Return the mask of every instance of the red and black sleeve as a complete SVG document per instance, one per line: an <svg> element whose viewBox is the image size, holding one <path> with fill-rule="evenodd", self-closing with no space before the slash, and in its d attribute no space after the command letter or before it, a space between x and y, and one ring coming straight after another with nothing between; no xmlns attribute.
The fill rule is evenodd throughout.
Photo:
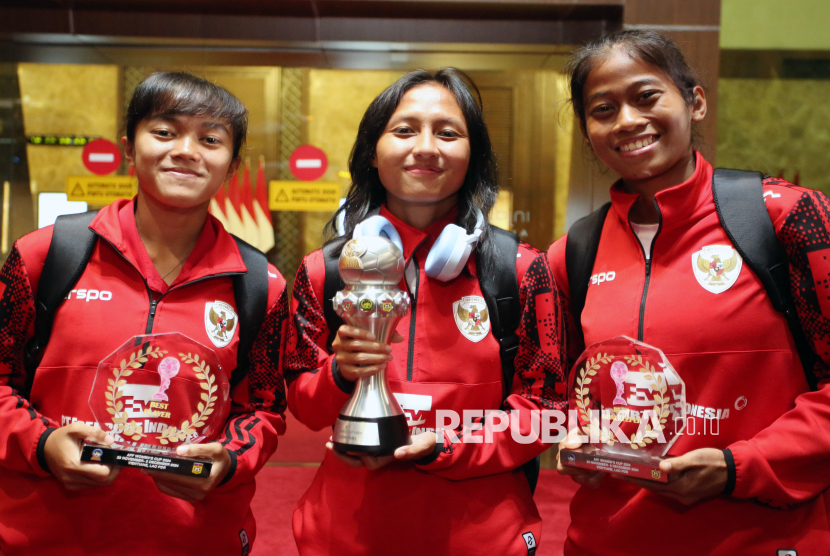
<svg viewBox="0 0 830 556"><path fill-rule="evenodd" d="M565 411L567 406L566 391L564 384L563 313L545 255L524 244L520 254L532 258L532 262L519 273L519 288L521 315L519 330L519 349L515 359L515 374L511 392L503 402L500 414L488 413L478 422L474 422L460 430L443 432L443 446L438 447L433 457L418 462L420 468L452 480L456 480L489 475L513 470L545 451L553 441L542 432L541 420L546 418L542 411L553 410ZM508 426L504 428L501 415L508 416ZM464 436L484 436L480 440L472 441Z"/></svg>
<svg viewBox="0 0 830 556"><path fill-rule="evenodd" d="M830 200L822 193L795 187L770 177L764 183L765 188L780 186L777 197L800 193L790 208L778 216L770 209L778 237L785 246L790 265L790 280L792 295L803 330L818 357L813 368L804 370L813 375L818 385L817 390L806 392L796 397L792 408L752 438L734 443L725 451L733 460L730 466L730 483L735 485L731 495L740 498L749 498L768 505L784 508L804 503L830 487L830 476L816 471L830 465L830 435L815 432L824 429L830 420Z"/></svg>
<svg viewBox="0 0 830 556"><path fill-rule="evenodd" d="M282 351L288 311L284 279L275 268L268 266L271 274L269 300L276 296L268 311L251 350L250 357L251 366L248 373L231 393L232 404L230 417L219 440L231 455L231 468L221 484L229 487L252 480L277 448L278 436L285 433L284 413L286 406L285 385L282 373Z"/></svg>
<svg viewBox="0 0 830 556"><path fill-rule="evenodd" d="M339 373L334 356L328 353L326 345L329 329L324 316L322 294L325 278L325 269L321 251L317 251L305 258L296 275L285 354L285 371L288 388L288 406L297 419L313 430L319 430L334 425L340 410L354 390L354 383L345 380Z"/></svg>
<svg viewBox="0 0 830 556"><path fill-rule="evenodd" d="M0 466L13 470L44 475L49 473L43 454L43 445L50 432L58 425L48 420L33 407L28 398L31 381L24 368L24 348L27 341L32 337L35 312L33 293L25 265L16 243L0 272Z"/></svg>

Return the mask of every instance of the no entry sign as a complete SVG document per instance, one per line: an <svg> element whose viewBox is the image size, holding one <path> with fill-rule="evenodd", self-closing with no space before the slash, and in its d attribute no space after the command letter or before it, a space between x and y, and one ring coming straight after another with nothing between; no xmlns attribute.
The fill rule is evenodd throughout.
<svg viewBox="0 0 830 556"><path fill-rule="evenodd" d="M120 149L111 141L104 139L96 139L87 144L83 151L82 157L84 166L91 172L97 175L107 175L117 170L121 163L122 157Z"/></svg>
<svg viewBox="0 0 830 556"><path fill-rule="evenodd" d="M299 180L304 181L313 181L318 179L324 175L327 169L328 165L327 157L321 149L308 145L303 145L294 150L289 159L289 165L291 173Z"/></svg>

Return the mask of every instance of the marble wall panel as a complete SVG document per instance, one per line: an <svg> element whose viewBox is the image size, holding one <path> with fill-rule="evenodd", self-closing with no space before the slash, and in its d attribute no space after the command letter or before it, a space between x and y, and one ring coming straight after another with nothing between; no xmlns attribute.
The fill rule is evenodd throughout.
<svg viewBox="0 0 830 556"><path fill-rule="evenodd" d="M721 79L718 124L718 166L756 170L782 177L792 181L798 172L801 185L830 193L830 102L830 80L756 79Z"/></svg>

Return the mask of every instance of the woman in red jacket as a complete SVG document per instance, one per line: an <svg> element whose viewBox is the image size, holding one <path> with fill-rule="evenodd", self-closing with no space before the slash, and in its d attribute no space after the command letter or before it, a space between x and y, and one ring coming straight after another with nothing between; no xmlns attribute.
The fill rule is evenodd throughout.
<svg viewBox="0 0 830 556"><path fill-rule="evenodd" d="M299 420L315 430L331 427L354 388L355 379L386 369L391 387L406 414L413 442L384 457L348 455L329 449L310 487L294 512L294 533L301 555L492 554L525 556L534 551L540 537L540 521L522 465L546 448L539 435L523 444L508 430L493 433L490 439L474 425L458 436L465 441L452 443L446 430L436 436L436 411L473 412L480 423L484 410L509 410L512 427L529 438L533 410L562 408L561 319L554 304L557 294L543 254L522 243L517 253L500 253L485 219L497 196L495 161L475 85L460 71L446 68L434 74L421 70L405 75L373 101L362 120L349 165L353 181L345 206L345 236L328 244L338 253L357 225L374 213L386 219L399 234L406 263L405 277L398 286L409 292L413 304L391 346L375 342L373 336L356 328L327 323L324 308L325 263L322 250L305 257L295 282L285 362L290 408ZM480 283L494 257L507 257L506 267L516 272L519 293L518 344L512 388L505 395L498 341L492 335ZM473 244L475 254L446 272L432 265L430 256L443 233ZM483 315L471 328L470 314ZM331 326L340 326L329 345Z"/></svg>
<svg viewBox="0 0 830 556"><path fill-rule="evenodd" d="M677 440L660 469L678 476L674 482L663 484L559 466L559 471L583 485L574 497L565 552L569 555L630 554L754 554L823 554L830 543L827 508L830 474L816 471L830 464L830 435L825 433L830 415L830 310L822 294L830 269L830 203L824 195L769 177L763 181L763 196L778 239L786 246L792 290L801 324L819 358L813 368L803 369L785 318L774 310L762 284L741 258L720 223L712 192L713 169L694 148L694 127L707 115L704 89L676 45L666 37L651 31L620 31L575 52L569 68L573 107L589 147L601 162L622 177L611 188L612 204L604 223L592 274L614 278L591 281L580 320L586 346L624 334L662 349L686 383L687 432ZM566 303L571 290L565 266L566 237L553 244L547 254ZM710 262L715 251L733 262L713 268ZM561 445L575 450L580 444L567 439Z"/></svg>
<svg viewBox="0 0 830 556"><path fill-rule="evenodd" d="M236 368L240 343L239 321L218 336L206 315L216 305L231 319L240 321L233 278L249 272L235 241L207 211L211 198L239 165L239 153L247 131L247 111L240 101L223 88L185 73L156 73L137 86L127 112L124 150L138 180L139 192L133 200L121 200L100 210L88 227L97 238L89 259L68 296L56 310L51 336L35 371L23 364L24 347L34 335L38 284L56 278L42 273L54 227L40 229L17 240L0 274L0 342L3 346L0 373L0 550L4 555L215 554L247 554L256 530L249 504L255 490L254 477L276 447L278 434L284 431L284 390L278 364L282 326L288 311L284 281L273 266L259 279L268 286L263 330L254 341L247 373L232 378L230 415L213 442L178 446L178 454L212 460L212 471L207 479L79 461L79 444L86 439L107 445L114 441L113 423L97 423L88 401L99 363L135 335L178 332L212 349L229 377ZM133 404L125 389L121 402Z"/></svg>

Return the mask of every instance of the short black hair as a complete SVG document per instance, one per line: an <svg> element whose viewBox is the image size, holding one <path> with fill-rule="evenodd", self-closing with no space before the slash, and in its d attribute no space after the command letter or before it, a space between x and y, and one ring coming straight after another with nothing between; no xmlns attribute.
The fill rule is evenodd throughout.
<svg viewBox="0 0 830 556"><path fill-rule="evenodd" d="M667 36L653 30L624 30L609 34L574 51L565 69L569 80L572 107L584 134L586 128L586 118L584 100L584 87L589 75L598 62L602 61L616 49L620 49L636 59L654 66L671 78L687 105L692 106L695 101L694 88L703 84L694 69L690 67L677 44Z"/></svg>
<svg viewBox="0 0 830 556"><path fill-rule="evenodd" d="M349 166L352 182L345 202L325 227L330 236L336 235L336 222L339 214L345 211L345 237L350 238L355 226L367 217L368 213L384 204L386 200L386 191L380 180L378 170L373 164L375 157L377 144L386 126L407 92L418 86L434 83L442 86L452 93L460 108L468 128L470 147L470 158L464 182L459 192L457 224L472 233L480 210L487 224L488 215L498 196L498 181L496 160L484 117L480 92L470 77L461 70L454 68L443 68L433 73L425 70L415 70L404 75L375 98L367 109L359 125L357 137L351 152ZM479 249L488 250L487 225L479 244Z"/></svg>
<svg viewBox="0 0 830 556"><path fill-rule="evenodd" d="M240 100L227 90L220 86L186 72L157 72L150 75L136 87L124 118L124 123L127 139L134 143L136 128L139 122L147 118L162 116L208 116L230 122L233 144L233 159L237 158L246 138L248 123L248 112Z"/></svg>

